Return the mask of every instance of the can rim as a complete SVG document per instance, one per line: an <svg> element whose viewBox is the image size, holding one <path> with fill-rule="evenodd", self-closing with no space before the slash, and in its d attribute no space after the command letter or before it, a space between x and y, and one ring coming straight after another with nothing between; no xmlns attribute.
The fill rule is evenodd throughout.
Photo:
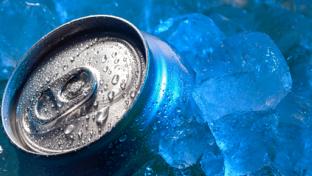
<svg viewBox="0 0 312 176"><path fill-rule="evenodd" d="M142 94L142 90L146 87L146 81L148 77L150 68L149 55L148 46L146 41L143 36L142 32L133 24L127 20L113 15L107 15L100 14L96 15L91 15L83 17L78 18L65 23L54 29L42 37L24 54L21 59L18 63L12 74L7 82L3 95L1 110L1 116L2 123L4 130L10 141L15 146L25 152L37 155L50 156L62 155L75 152L75 151L83 149L95 143L103 137L103 136L85 146L83 146L75 150L71 150L59 153L40 153L33 150L27 149L27 147L21 145L22 142L17 139L12 129L12 123L10 117L10 109L12 109L12 102L8 103L6 99L10 99L10 95L8 95L11 90L10 89L14 83L14 79L18 76L17 73L21 65L31 57L33 53L36 49L40 48L45 41L46 40L52 38L59 32L65 28L69 28L73 24L80 22L84 20L101 19L105 20L106 19L117 20L123 23L132 29L138 36L141 44L142 44L144 50L142 53L144 57L145 63L145 71L140 88L138 90L137 94L128 110L123 116L123 117L127 116L128 112L133 108L138 101L138 97ZM24 84L23 84L15 90L12 95L15 96L18 91Z"/></svg>

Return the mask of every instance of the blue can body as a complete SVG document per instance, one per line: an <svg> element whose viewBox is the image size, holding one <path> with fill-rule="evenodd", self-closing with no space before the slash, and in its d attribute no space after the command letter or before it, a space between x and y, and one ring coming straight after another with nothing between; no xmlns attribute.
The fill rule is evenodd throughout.
<svg viewBox="0 0 312 176"><path fill-rule="evenodd" d="M121 122L114 127L110 133L104 138L92 143L88 146L76 151L58 155L46 156L30 152L24 152L28 149L17 150L20 167L19 174L24 175L69 175L73 174L78 175L129 175L133 173L147 161L155 157L157 150L154 146L158 141L154 139L167 128L171 128L171 120L178 116L187 116L191 113L187 107L191 104L190 95L193 82L193 76L184 66L181 62L179 57L169 45L157 38L147 33L142 33L137 30L139 36L144 36L142 37L146 52L146 72L145 79L135 101L132 106L124 116ZM21 73L36 61L31 61L31 56L46 43L54 37L48 36L41 41L31 50L27 56L17 68L9 82L5 93L3 102L4 124L7 133L10 137L10 131L8 127L8 115L14 100L15 93L22 84L15 82ZM109 16L90 16L82 20L106 20L108 19L129 25L127 22L115 17ZM75 30L74 26L68 29ZM10 138L14 144L17 142ZM154 129L156 124L159 129ZM134 33L130 33L126 35L131 35ZM9 90L12 86L14 89Z"/></svg>

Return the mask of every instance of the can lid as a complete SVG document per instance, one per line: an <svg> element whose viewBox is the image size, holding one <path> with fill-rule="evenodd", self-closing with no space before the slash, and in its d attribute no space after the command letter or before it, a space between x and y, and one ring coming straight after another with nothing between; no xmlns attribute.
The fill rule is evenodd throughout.
<svg viewBox="0 0 312 176"><path fill-rule="evenodd" d="M74 151L95 142L105 135L109 135L110 131L120 122L131 107L137 96L145 79L146 51L145 43L139 31L130 23L118 17L99 15L82 18L68 23L53 31L39 41L28 53L16 70L8 83L5 93L2 108L3 122L6 131L11 140L22 149L32 153L47 155L56 155Z"/></svg>

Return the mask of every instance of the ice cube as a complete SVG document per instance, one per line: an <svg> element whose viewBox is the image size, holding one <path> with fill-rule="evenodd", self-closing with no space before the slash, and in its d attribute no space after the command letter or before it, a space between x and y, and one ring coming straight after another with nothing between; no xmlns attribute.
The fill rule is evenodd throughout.
<svg viewBox="0 0 312 176"><path fill-rule="evenodd" d="M201 168L202 168L206 176L212 176L210 175L217 176L224 176L224 161L222 153L219 152L221 151L218 151L206 150L200 161Z"/></svg>
<svg viewBox="0 0 312 176"><path fill-rule="evenodd" d="M285 9L280 8L276 7L264 6L258 6L252 10L254 14L254 18L256 26L256 30L267 33L276 43L280 49L285 55L286 58L292 53L288 52L293 48L298 47L296 46L301 46L305 48L312 48L312 37L311 32L312 24L312 20L307 18L302 15L293 13Z"/></svg>
<svg viewBox="0 0 312 176"><path fill-rule="evenodd" d="M224 6L217 6L219 7L209 9L205 14L209 16L216 24L225 35L230 36L234 35L240 32L243 32L254 31L255 26L254 21L253 14L249 12L245 9L231 6L227 5L222 5Z"/></svg>
<svg viewBox="0 0 312 176"><path fill-rule="evenodd" d="M283 56L277 47L267 35L260 33L244 33L227 38L220 47L216 49L207 65L205 66L207 70L206 75L209 79L198 85L193 92L193 96L207 122L214 120L226 115L239 112L258 111L262 111L274 109L281 99L287 95L291 88L292 81L290 76L289 69Z"/></svg>
<svg viewBox="0 0 312 176"><path fill-rule="evenodd" d="M277 116L274 114L261 112L252 112L248 113L231 115L223 117L223 118L210 123L210 127L218 145L224 157L224 163L225 175L247 175L251 173L255 172L270 164L273 157L274 156L271 151L274 149L273 141L275 134L277 123Z"/></svg>
<svg viewBox="0 0 312 176"><path fill-rule="evenodd" d="M312 116L312 101L308 99L298 96L294 93L290 93L276 108L276 113L278 116L279 122L277 128L277 132L275 142L276 147L276 151L274 160L274 164L281 174L286 175L300 175L311 172L311 153L312 155L310 147L311 145L311 121L310 117Z"/></svg>
<svg viewBox="0 0 312 176"><path fill-rule="evenodd" d="M312 6L309 0L252 0L255 2L254 5L260 5L265 4L273 7L277 7L289 10L290 11L293 13L303 14L309 17L311 17L312 13L311 12Z"/></svg>
<svg viewBox="0 0 312 176"><path fill-rule="evenodd" d="M3 81L8 80L16 65L16 59L9 57L6 52L1 50L1 47L0 49L0 80ZM1 36L0 39L1 40ZM5 49L4 47L3 49ZM1 41L0 42L1 44Z"/></svg>
<svg viewBox="0 0 312 176"><path fill-rule="evenodd" d="M200 158L207 149L215 147L214 139L210 132L210 131L207 125L200 124L196 122L192 122L173 129L168 129L160 138L159 149L159 153L162 158L171 166L179 169L183 169L191 166L195 164Z"/></svg>
<svg viewBox="0 0 312 176"><path fill-rule="evenodd" d="M0 16L1 25L6 27L0 28L0 33L2 36L1 41L6 45L0 45L0 49L16 60L20 58L26 51L30 47L41 37L55 27L61 23L55 18L55 14L47 2L40 2L33 3L22 1L2 1L0 5L1 5Z"/></svg>
<svg viewBox="0 0 312 176"><path fill-rule="evenodd" d="M196 74L196 79L199 81L206 79L206 67L205 67L208 63L211 55L214 51L214 48L220 45L224 35L210 18L201 14L196 13L194 14L189 14L169 19L163 22L156 28L155 33L157 35L168 42L182 57L182 61L188 68L193 70Z"/></svg>
<svg viewBox="0 0 312 176"><path fill-rule="evenodd" d="M312 49L310 50L300 47L296 47L298 48L293 49L289 57L288 62L293 80L293 87L292 92L296 94L296 96L299 96L306 99L310 97L312 97L312 68Z"/></svg>

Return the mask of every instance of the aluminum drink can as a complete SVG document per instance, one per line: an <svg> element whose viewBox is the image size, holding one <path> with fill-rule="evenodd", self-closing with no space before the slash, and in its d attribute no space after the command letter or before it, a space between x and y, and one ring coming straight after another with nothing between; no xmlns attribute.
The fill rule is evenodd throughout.
<svg viewBox="0 0 312 176"><path fill-rule="evenodd" d="M107 15L96 15L81 18L62 25L45 36L30 49L18 65L8 82L2 101L2 121L6 134L17 149L19 164L18 172L22 175L66 175L70 174L81 175L129 175L146 161L154 156L148 144L151 131L151 124L155 123L155 117L160 118L164 116L169 117L175 116L177 108L182 108L182 113L188 113L183 108L188 104L194 76L180 63L180 58L166 43L151 35L141 32L133 25L127 21L118 17Z"/></svg>

